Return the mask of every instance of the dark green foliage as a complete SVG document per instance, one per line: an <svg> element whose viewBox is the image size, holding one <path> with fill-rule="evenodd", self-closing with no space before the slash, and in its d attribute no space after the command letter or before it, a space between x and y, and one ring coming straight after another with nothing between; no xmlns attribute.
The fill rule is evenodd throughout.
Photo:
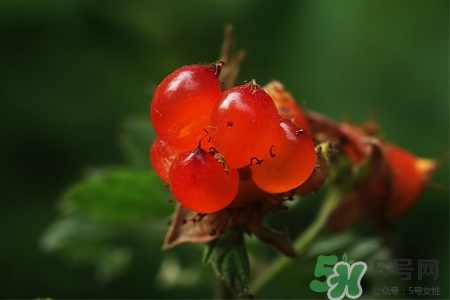
<svg viewBox="0 0 450 300"><path fill-rule="evenodd" d="M203 259L203 264L206 266L211 265L219 278L224 281L228 288L232 290L236 297L237 296L243 297L248 293L249 273L249 264L247 251L243 237L241 232L233 230L229 230L218 238L207 245L204 252Z"/></svg>
<svg viewBox="0 0 450 300"><path fill-rule="evenodd" d="M112 170L96 176L85 181L81 182L70 188L63 198L61 205L64 211L72 213L77 212L86 214L96 220L103 221L130 221L149 220L170 215L175 206L169 204L170 192L168 188L164 188L163 181L152 171L118 170Z"/></svg>

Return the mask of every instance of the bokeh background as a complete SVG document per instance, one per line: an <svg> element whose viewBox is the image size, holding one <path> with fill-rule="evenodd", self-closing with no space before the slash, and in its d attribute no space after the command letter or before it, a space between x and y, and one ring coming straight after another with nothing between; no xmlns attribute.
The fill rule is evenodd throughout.
<svg viewBox="0 0 450 300"><path fill-rule="evenodd" d="M152 89L169 73L182 65L215 61L218 57L225 24L233 24L236 31L236 50L245 48L247 55L241 70L240 81L254 78L262 85L276 77L302 103L337 120L346 117L360 123L374 113L385 138L420 156L436 158L449 149L449 2L444 0L381 1L208 1L204 0L178 1L2 0L0 4L0 119L2 188L0 218L0 298L210 298L216 283L211 271L200 267L201 247L190 244L161 254L162 232L144 241L138 237L129 239L125 252L126 268L105 279L91 264L68 259L46 251L42 246L42 235L60 215L57 202L67 188L84 177L88 169L127 165L120 137L124 120L137 116L147 117ZM449 247L448 162L433 177L433 184L407 215L392 227L397 242L395 258L440 260L440 279L436 281L418 281L414 273L410 282L401 282L403 288L434 285L441 287L441 295L432 299L449 299ZM265 295L274 298L326 298L325 294L315 295L307 287L313 278L314 262L296 262ZM320 197L320 193L292 211L282 222L294 236L314 217ZM262 270L278 254L256 241L250 241L256 268ZM372 296L368 290L365 297L378 299L390 297ZM391 298L401 299L409 295L398 295ZM391 285L379 282L378 288Z"/></svg>

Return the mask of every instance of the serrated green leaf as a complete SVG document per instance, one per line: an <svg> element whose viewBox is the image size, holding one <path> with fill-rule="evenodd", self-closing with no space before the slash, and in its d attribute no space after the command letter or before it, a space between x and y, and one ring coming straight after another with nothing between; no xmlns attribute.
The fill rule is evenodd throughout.
<svg viewBox="0 0 450 300"><path fill-rule="evenodd" d="M348 257L345 251L342 257L342 259L345 263L346 261L347 263Z"/></svg>
<svg viewBox="0 0 450 300"><path fill-rule="evenodd" d="M148 220L156 217L161 218L166 218L176 207L168 202L170 195L169 189L165 188L162 180L157 176L153 170L144 171L130 170L116 170L109 171L97 177L83 181L75 185L63 196L62 207L68 213L78 212L83 213L99 221L125 221Z"/></svg>
<svg viewBox="0 0 450 300"><path fill-rule="evenodd" d="M244 241L243 236L239 233L237 242L235 239L235 230L228 230L228 231L215 240L211 242L206 246L203 257L203 263L205 266L211 264L216 273L219 277L235 294L237 296L246 294L248 290L249 274L249 264L247 252Z"/></svg>
<svg viewBox="0 0 450 300"><path fill-rule="evenodd" d="M152 126L148 115L143 115L141 116L130 116L124 119L121 125L121 131L119 137L121 146L127 159L132 165L134 167L147 169L151 167L149 160L149 150L152 142L157 138Z"/></svg>

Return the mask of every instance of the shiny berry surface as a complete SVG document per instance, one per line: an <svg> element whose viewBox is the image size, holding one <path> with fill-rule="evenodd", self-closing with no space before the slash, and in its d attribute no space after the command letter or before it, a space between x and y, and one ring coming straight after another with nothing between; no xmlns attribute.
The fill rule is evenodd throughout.
<svg viewBox="0 0 450 300"><path fill-rule="evenodd" d="M184 207L195 212L202 213L210 213L218 211L224 208L230 204L237 194L239 183L239 176L236 169L229 169L226 171L221 163L215 160L213 155L200 148L195 148L194 150L181 153L175 159L172 164L169 174L169 180L170 188L174 196Z"/></svg>
<svg viewBox="0 0 450 300"><path fill-rule="evenodd" d="M264 157L261 164L256 164L251 166L254 181L260 188L270 193L280 193L289 191L297 187L306 181L312 173L316 164L317 157L311 137L303 130L294 124L289 120L281 120L279 124L280 129L273 144L271 151Z"/></svg>
<svg viewBox="0 0 450 300"><path fill-rule="evenodd" d="M209 118L213 105L222 96L220 85L217 78L218 68L214 65L189 65L181 68L175 71L165 78L158 86L155 91L152 101L150 111L151 120L156 134L170 146L184 151L195 148L199 140L204 134L203 128L209 124Z"/></svg>
<svg viewBox="0 0 450 300"><path fill-rule="evenodd" d="M150 149L150 160L153 167L158 176L166 182L169 183L169 171L172 163L175 158L179 153L179 151L172 148L168 146L166 142L159 138L157 138L153 143Z"/></svg>
<svg viewBox="0 0 450 300"><path fill-rule="evenodd" d="M239 168L249 165L253 157L262 158L269 150L278 130L278 113L274 103L270 96L260 87L254 83L250 83L245 85L231 88L225 91L221 99L217 101L212 111L211 118L211 126L216 128L212 133L211 144L226 157L227 163L230 167Z"/></svg>

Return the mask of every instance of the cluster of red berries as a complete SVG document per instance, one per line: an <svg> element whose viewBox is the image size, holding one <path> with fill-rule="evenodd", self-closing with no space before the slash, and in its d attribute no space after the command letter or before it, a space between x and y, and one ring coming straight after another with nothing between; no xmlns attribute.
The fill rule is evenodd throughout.
<svg viewBox="0 0 450 300"><path fill-rule="evenodd" d="M221 210L231 204L237 195L244 177L248 180L249 172L255 184L262 190L268 193L277 194L293 190L303 184L312 173L316 164L317 157L305 118L295 102L276 81L262 88L253 81L240 86L236 86L222 92L219 76L223 63L207 65L192 65L183 67L168 75L156 88L151 105L150 113L153 126L158 137L150 147L150 159L156 172L169 186L176 200L190 210L201 213L209 213Z"/></svg>

